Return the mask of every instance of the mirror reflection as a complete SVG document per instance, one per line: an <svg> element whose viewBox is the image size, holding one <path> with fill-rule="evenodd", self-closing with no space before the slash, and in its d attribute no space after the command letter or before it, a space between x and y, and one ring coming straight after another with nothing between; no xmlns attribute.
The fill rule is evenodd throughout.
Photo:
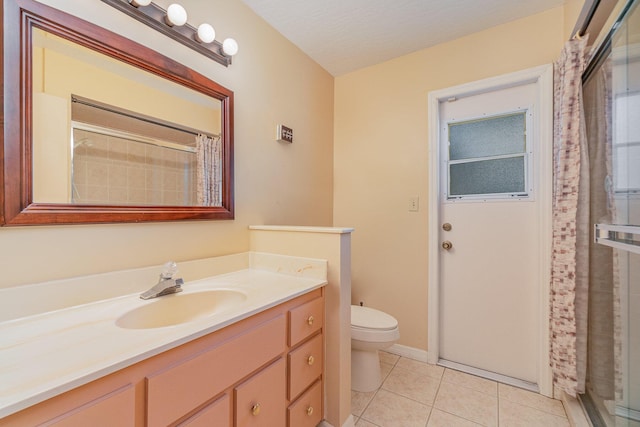
<svg viewBox="0 0 640 427"><path fill-rule="evenodd" d="M222 206L223 164L221 101L71 42L34 27L32 55L33 122L33 202L88 205L148 206Z"/></svg>

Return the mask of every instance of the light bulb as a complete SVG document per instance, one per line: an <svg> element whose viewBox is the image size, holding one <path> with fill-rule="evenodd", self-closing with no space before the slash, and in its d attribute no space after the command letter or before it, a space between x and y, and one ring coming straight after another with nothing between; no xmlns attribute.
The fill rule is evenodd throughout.
<svg viewBox="0 0 640 427"><path fill-rule="evenodd" d="M150 4L151 2L151 0L131 0L129 1L134 7L145 6L146 6Z"/></svg>
<svg viewBox="0 0 640 427"><path fill-rule="evenodd" d="M238 51L238 46L237 42L233 39L232 38L228 38L223 41L223 53L229 56L234 56Z"/></svg>
<svg viewBox="0 0 640 427"><path fill-rule="evenodd" d="M168 6L167 10L166 21L168 25L173 26L180 26L184 25L187 21L187 13L185 9L180 5L175 3Z"/></svg>
<svg viewBox="0 0 640 427"><path fill-rule="evenodd" d="M215 30L211 25L207 23L203 23L198 27L196 35L196 39L202 43L212 43L215 39Z"/></svg>

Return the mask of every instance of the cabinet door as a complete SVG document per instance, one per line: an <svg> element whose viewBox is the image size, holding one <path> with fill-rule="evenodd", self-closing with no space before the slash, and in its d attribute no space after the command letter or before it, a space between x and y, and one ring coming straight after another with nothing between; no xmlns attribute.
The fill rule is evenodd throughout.
<svg viewBox="0 0 640 427"><path fill-rule="evenodd" d="M285 395L286 383L286 368L284 360L281 358L240 385L235 388L235 418L237 427L280 426L285 426L286 418L286 399Z"/></svg>
<svg viewBox="0 0 640 427"><path fill-rule="evenodd" d="M167 425L181 418L237 382L285 351L286 327L284 316L278 316L254 329L178 365L147 376L147 419L150 426Z"/></svg>
<svg viewBox="0 0 640 427"><path fill-rule="evenodd" d="M289 387L289 399L293 400L322 374L323 366L323 346L322 335L319 334L295 350L291 352L288 356L290 382Z"/></svg>
<svg viewBox="0 0 640 427"><path fill-rule="evenodd" d="M322 419L322 383L319 379L315 384L294 402L288 409L288 427L314 427L318 425Z"/></svg>
<svg viewBox="0 0 640 427"><path fill-rule="evenodd" d="M196 414L178 425L178 427L229 427L231 424L231 417L230 398L226 393L224 396L218 399L201 410Z"/></svg>

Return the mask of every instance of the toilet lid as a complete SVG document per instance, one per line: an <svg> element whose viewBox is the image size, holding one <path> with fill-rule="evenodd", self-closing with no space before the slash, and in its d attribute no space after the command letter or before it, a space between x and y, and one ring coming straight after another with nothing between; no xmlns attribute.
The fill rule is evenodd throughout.
<svg viewBox="0 0 640 427"><path fill-rule="evenodd" d="M358 327L370 329L389 330L396 328L398 324L397 320L392 316L381 311L367 307L351 305L351 325L354 327Z"/></svg>

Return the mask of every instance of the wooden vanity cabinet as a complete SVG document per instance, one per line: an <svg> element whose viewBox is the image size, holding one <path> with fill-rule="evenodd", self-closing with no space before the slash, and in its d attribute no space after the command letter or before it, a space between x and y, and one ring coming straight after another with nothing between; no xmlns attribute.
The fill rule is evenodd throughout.
<svg viewBox="0 0 640 427"><path fill-rule="evenodd" d="M285 340L285 315L279 315L220 345L196 355L176 365L170 366L146 376L146 417L148 425L153 426L169 425L231 387L241 379L246 377L271 361L280 357L286 349Z"/></svg>
<svg viewBox="0 0 640 427"><path fill-rule="evenodd" d="M322 376L324 369L324 302L323 289L317 289L200 338L145 360L57 396L0 420L0 427L13 426L41 425L62 427L163 426L202 427L206 426L227 427L266 426L313 427L322 420L323 408Z"/></svg>
<svg viewBox="0 0 640 427"><path fill-rule="evenodd" d="M234 415L236 427L284 426L286 421L286 400L285 396L286 386L286 365L282 357L274 363L235 388L235 402Z"/></svg>
<svg viewBox="0 0 640 427"><path fill-rule="evenodd" d="M231 419L230 403L231 399L227 393L212 403L206 406L194 415L177 425L179 427L209 427L216 426L227 427L231 425L232 417Z"/></svg>
<svg viewBox="0 0 640 427"><path fill-rule="evenodd" d="M287 395L289 402L287 413L287 427L315 427L322 419L323 410L322 389L322 376L324 369L324 298L319 295L289 310L289 334L288 338L289 350L287 356L288 374L288 388Z"/></svg>

